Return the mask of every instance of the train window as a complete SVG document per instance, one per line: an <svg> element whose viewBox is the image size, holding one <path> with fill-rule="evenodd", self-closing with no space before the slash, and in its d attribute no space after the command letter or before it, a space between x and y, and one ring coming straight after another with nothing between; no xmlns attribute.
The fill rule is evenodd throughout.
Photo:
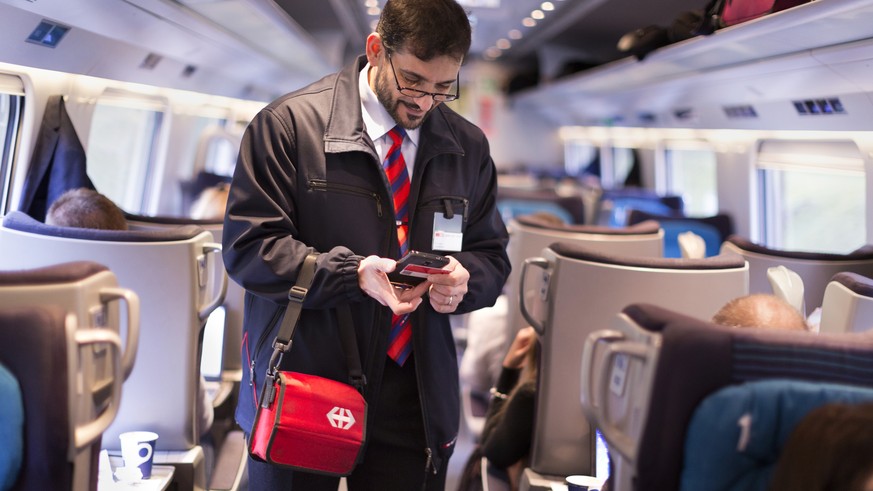
<svg viewBox="0 0 873 491"><path fill-rule="evenodd" d="M611 170L610 174L612 179L612 188L621 188L627 185L635 185L639 187L640 183L627 182L635 166L638 165L637 160L637 153L634 148L615 146L612 149Z"/></svg>
<svg viewBox="0 0 873 491"><path fill-rule="evenodd" d="M696 141L674 141L665 143L664 160L664 179L666 195L677 195L683 198L685 213L690 216L711 216L718 213L717 183L717 167L715 151L708 143Z"/></svg>
<svg viewBox="0 0 873 491"><path fill-rule="evenodd" d="M110 95L98 99L93 115L87 151L89 174L96 188L128 212L147 215L153 179L159 178L155 162L155 150L166 107L156 100Z"/></svg>
<svg viewBox="0 0 873 491"><path fill-rule="evenodd" d="M564 169L567 174L571 176L578 176L584 173L594 174L599 177L600 173L598 165L599 159L599 148L587 141L579 140L572 140L565 143L564 148Z"/></svg>
<svg viewBox="0 0 873 491"><path fill-rule="evenodd" d="M10 206L8 202L12 169L13 156L19 125L24 97L23 86L19 77L0 75L0 215L5 214Z"/></svg>
<svg viewBox="0 0 873 491"><path fill-rule="evenodd" d="M240 136L232 133L224 129L223 124L217 124L204 130L201 134L199 145L204 145L204 154L201 158L204 160L195 162L195 166L202 166L202 169L210 173L223 176L232 176L239 150L240 140Z"/></svg>
<svg viewBox="0 0 873 491"><path fill-rule="evenodd" d="M762 142L757 161L759 187L762 209L762 236L766 245L776 249L839 253L848 253L866 243L866 224L864 162L858 147L852 142L828 142L774 140Z"/></svg>

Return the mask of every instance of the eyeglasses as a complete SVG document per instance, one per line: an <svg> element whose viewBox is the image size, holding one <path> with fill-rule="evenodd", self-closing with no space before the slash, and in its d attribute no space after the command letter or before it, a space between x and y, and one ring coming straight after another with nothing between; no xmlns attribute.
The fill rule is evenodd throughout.
<svg viewBox="0 0 873 491"><path fill-rule="evenodd" d="M420 98L426 96L431 96L435 102L447 102L455 100L459 98L459 72L455 83L456 87L456 94L437 93L433 93L407 87L402 87L397 76L390 53L386 51L387 57L392 70L397 90L404 95L413 98Z"/></svg>

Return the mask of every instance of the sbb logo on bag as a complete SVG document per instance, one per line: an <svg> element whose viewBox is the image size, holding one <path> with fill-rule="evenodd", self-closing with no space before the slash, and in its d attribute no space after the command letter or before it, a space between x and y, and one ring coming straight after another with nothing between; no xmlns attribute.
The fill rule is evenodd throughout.
<svg viewBox="0 0 873 491"><path fill-rule="evenodd" d="M355 422L355 419L350 409L342 408L337 406L330 410L326 415L331 425L335 428L346 430L350 429Z"/></svg>

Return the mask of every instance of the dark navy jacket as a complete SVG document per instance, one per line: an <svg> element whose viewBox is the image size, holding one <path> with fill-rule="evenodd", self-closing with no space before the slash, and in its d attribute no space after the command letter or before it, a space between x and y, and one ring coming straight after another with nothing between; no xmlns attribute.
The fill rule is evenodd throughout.
<svg viewBox="0 0 873 491"><path fill-rule="evenodd" d="M230 276L246 289L243 350L244 378L236 418L247 432L251 427L278 323L305 256L311 251L319 252L316 275L306 300L290 353L284 356L282 368L349 381L333 308L343 302L351 305L364 370L369 382L364 394L368 401L377 401L386 355L391 311L360 291L356 270L363 256L399 257L393 208L386 178L373 144L364 131L357 78L366 61L362 56L354 65L272 102L253 119L245 134L233 180L224 227L224 260ZM456 310L458 314L493 305L511 268L504 249L509 238L496 207L496 171L482 131L442 104L434 109L423 124L410 193L410 250L451 254L470 272L469 290ZM414 356L425 421L427 443L437 467L452 453L459 423L459 399L456 351L447 315L436 313L425 300L412 315ZM434 213L463 216L462 252L433 251L432 247ZM380 409L370 404L370 421Z"/></svg>

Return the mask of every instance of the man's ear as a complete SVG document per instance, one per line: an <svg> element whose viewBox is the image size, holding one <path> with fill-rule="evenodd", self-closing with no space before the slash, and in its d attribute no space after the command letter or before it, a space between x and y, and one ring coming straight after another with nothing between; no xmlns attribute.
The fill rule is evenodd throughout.
<svg viewBox="0 0 873 491"><path fill-rule="evenodd" d="M368 61L371 66L377 66L379 57L383 54L384 48L380 35L374 32L367 37L366 44L366 54Z"/></svg>

